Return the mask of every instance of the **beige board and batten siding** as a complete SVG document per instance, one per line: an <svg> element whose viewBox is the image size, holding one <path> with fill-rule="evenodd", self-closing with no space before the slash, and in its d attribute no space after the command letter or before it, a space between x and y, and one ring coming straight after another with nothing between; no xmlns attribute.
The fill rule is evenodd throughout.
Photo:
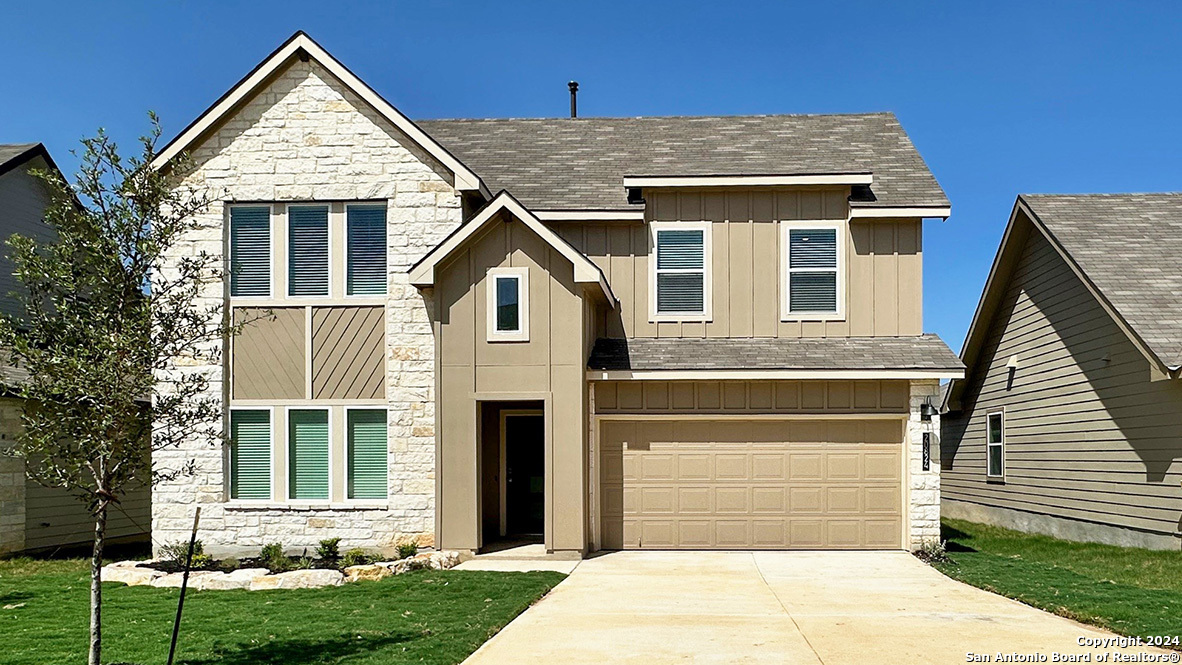
<svg viewBox="0 0 1182 665"><path fill-rule="evenodd" d="M1182 439L1182 382L1152 379L1151 366L1042 234L1025 224L1016 229L1026 237L1015 267L961 401L963 411L943 417L942 484L945 514L986 519L1008 526L1057 530L1070 537L1178 548L1177 533L1182 515ZM1005 482L986 479L985 414L1004 408ZM1124 538L1101 525L1131 530ZM1016 356L1017 366L1011 381L1007 364ZM1075 526L1053 520L1039 520L1038 516L1074 521Z"/></svg>
<svg viewBox="0 0 1182 665"><path fill-rule="evenodd" d="M482 545L477 415L479 401L543 401L546 412L545 545L548 550L581 551L586 549L587 479L584 471L586 407L586 334L584 285L575 283L571 262L518 220L492 224L436 268L439 420L439 530L442 548L474 550ZM529 341L487 341L488 269L502 267L527 268L529 276Z"/></svg>
<svg viewBox="0 0 1182 665"><path fill-rule="evenodd" d="M656 381L594 383L595 426L599 433L598 469L599 543L602 548L898 549L904 540L905 417L908 411L910 384L905 381Z"/></svg>
<svg viewBox="0 0 1182 665"><path fill-rule="evenodd" d="M708 322L652 323L649 311L650 232L646 224L559 222L550 223L562 237L591 258L603 271L621 303L618 311L604 313L599 330L606 337L771 337L906 336L922 334L922 228L920 219L858 219L847 222L846 249L847 314L843 321L781 321L783 233L779 221L808 220L848 220L848 189L754 189L732 190L646 190L646 221L710 221L712 225L712 320Z"/></svg>

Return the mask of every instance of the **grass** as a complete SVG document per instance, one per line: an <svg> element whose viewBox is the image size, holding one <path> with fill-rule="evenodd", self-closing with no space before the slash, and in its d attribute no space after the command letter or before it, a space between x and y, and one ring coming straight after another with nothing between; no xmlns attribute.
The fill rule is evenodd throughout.
<svg viewBox="0 0 1182 665"><path fill-rule="evenodd" d="M940 571L958 580L1054 613L1130 636L1177 635L1182 604L1182 553L1175 551L1155 551L1098 544L1071 542L958 520L944 520L943 536L948 542L949 562L935 564Z"/></svg>
<svg viewBox="0 0 1182 665"><path fill-rule="evenodd" d="M177 662L192 665L225 664L344 665L417 663L452 664L459 662L564 578L560 573L515 573L464 571L424 571L332 588L303 590L190 592L186 598ZM86 661L89 579L86 560L0 560L0 663L76 663ZM165 662L179 590L104 584L104 662L154 664Z"/></svg>

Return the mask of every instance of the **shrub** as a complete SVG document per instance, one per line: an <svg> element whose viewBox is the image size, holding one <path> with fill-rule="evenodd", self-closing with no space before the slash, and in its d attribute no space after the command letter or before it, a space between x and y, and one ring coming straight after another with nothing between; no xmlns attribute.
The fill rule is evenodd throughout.
<svg viewBox="0 0 1182 665"><path fill-rule="evenodd" d="M926 541L919 549L912 552L916 557L929 564L938 563L947 563L952 561L947 554L946 545L946 541L938 540Z"/></svg>
<svg viewBox="0 0 1182 665"><path fill-rule="evenodd" d="M189 542L179 541L163 545L160 550L160 557L163 564L168 567L177 570L183 570L189 553ZM204 553L202 540L195 540L193 544L193 554L190 567L195 570L208 568L214 563L212 557Z"/></svg>
<svg viewBox="0 0 1182 665"><path fill-rule="evenodd" d="M294 567L297 569L304 570L313 568L314 564L314 559L307 556L303 556L295 561Z"/></svg>
<svg viewBox="0 0 1182 665"><path fill-rule="evenodd" d="M342 566L345 567L370 564L376 559L361 548L354 548L345 552L342 562Z"/></svg>
<svg viewBox="0 0 1182 665"><path fill-rule="evenodd" d="M320 541L317 550L317 558L329 561L334 561L340 558L339 545L341 538L328 538Z"/></svg>
<svg viewBox="0 0 1182 665"><path fill-rule="evenodd" d="M416 555L418 551L418 543L414 540L409 540L398 543L397 547L398 559L404 559L412 557Z"/></svg>
<svg viewBox="0 0 1182 665"><path fill-rule="evenodd" d="M231 572L237 570L240 566L240 561L235 557L227 557L222 559L219 568L227 572Z"/></svg>
<svg viewBox="0 0 1182 665"><path fill-rule="evenodd" d="M267 568L272 572L283 572L291 568L291 561L284 553L284 549L281 543L276 542L265 545L261 549L259 557L263 566Z"/></svg>

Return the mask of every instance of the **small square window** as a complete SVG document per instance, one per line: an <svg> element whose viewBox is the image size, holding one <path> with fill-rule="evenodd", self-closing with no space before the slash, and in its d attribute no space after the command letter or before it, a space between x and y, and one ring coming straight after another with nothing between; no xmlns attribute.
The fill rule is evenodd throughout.
<svg viewBox="0 0 1182 665"><path fill-rule="evenodd" d="M489 271L487 288L488 296L487 307L488 341L528 341L528 270L523 268L494 268Z"/></svg>

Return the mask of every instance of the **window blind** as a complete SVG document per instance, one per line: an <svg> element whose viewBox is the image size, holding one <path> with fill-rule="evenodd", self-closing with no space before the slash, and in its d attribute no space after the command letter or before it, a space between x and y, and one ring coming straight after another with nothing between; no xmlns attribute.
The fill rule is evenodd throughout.
<svg viewBox="0 0 1182 665"><path fill-rule="evenodd" d="M271 432L269 411L257 410L236 410L231 412L230 494L232 499L255 500L266 500L271 498Z"/></svg>
<svg viewBox="0 0 1182 665"><path fill-rule="evenodd" d="M232 206L230 211L230 292L233 297L268 297L270 293L270 264L271 254L270 231L270 206Z"/></svg>
<svg viewBox="0 0 1182 665"><path fill-rule="evenodd" d="M350 205L347 209L347 295L385 295L387 288L386 257L386 209L384 205Z"/></svg>
<svg viewBox="0 0 1182 665"><path fill-rule="evenodd" d="M293 410L289 412L289 495L291 499L329 499L329 434L327 410L316 409L314 410Z"/></svg>
<svg viewBox="0 0 1182 665"><path fill-rule="evenodd" d="M289 278L288 291L290 296L328 296L329 289L328 208L324 206L288 206L289 234Z"/></svg>
<svg viewBox="0 0 1182 665"><path fill-rule="evenodd" d="M838 259L837 230L831 229L793 229L789 231L789 277L789 312L836 312L838 308L837 279Z"/></svg>
<svg viewBox="0 0 1182 665"><path fill-rule="evenodd" d="M704 231L698 230L670 230L657 232L656 249L657 254L656 285L657 311L661 313L700 313L704 311L705 265Z"/></svg>
<svg viewBox="0 0 1182 665"><path fill-rule="evenodd" d="M354 410L348 411L347 424L348 486L348 499L381 499L387 497L387 431L386 412L382 410Z"/></svg>

